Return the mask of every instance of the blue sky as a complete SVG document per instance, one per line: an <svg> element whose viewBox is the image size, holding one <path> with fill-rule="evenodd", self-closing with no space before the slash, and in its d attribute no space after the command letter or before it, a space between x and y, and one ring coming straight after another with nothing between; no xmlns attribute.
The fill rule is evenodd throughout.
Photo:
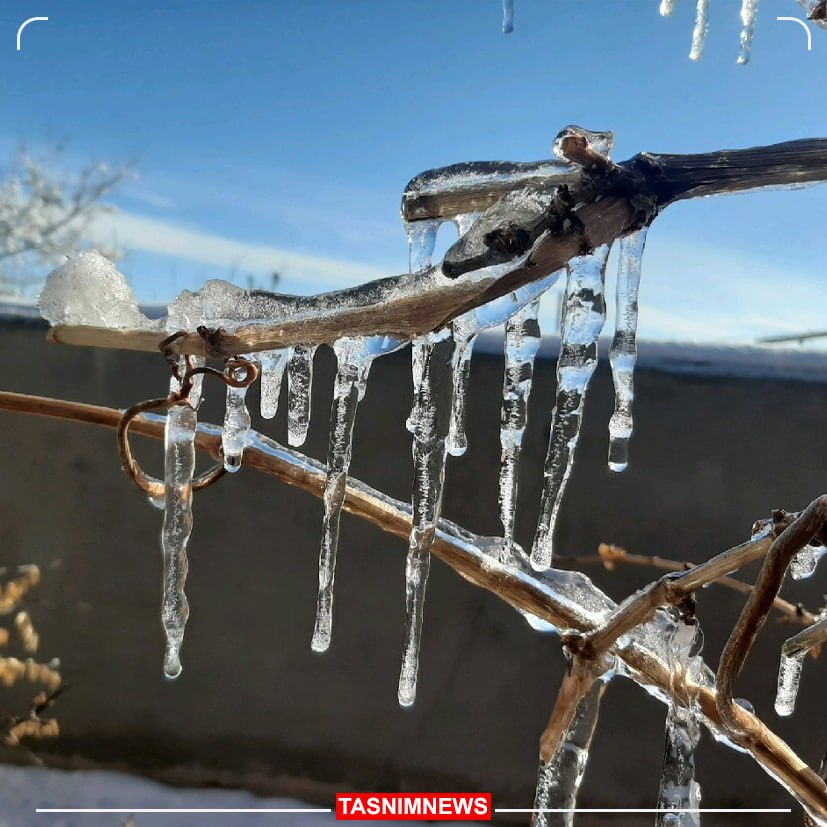
<svg viewBox="0 0 827 827"><path fill-rule="evenodd" d="M115 233L128 252L121 264L142 301L164 301L210 277L254 278L263 285L272 268L283 272L282 289L303 294L341 287L407 269L407 240L398 213L404 183L425 169L465 160L547 158L554 135L568 123L615 131L615 159L641 151L692 152L827 135L823 80L827 75L827 32L813 28L812 52L800 27L775 20L777 15L804 16L795 0L761 0L751 63L737 66L740 0L712 2L706 55L699 64L688 60L695 0L678 0L672 18L659 17L657 0L516 0L515 32L502 35L500 0L303 0L299 2L7 0L0 11L0 77L0 152L8 156L21 138L36 146L54 136L69 136L73 161L134 162L139 175L113 198L121 212L96 228L104 236ZM648 337L749 342L762 335L826 328L822 308L827 308L827 185L800 191L777 191L688 202L667 209L650 230L641 294L641 334ZM30 16L50 17L27 28L20 53L13 48L18 25ZM544 313L548 331L557 301L548 299ZM454 230L443 228L445 246Z"/></svg>

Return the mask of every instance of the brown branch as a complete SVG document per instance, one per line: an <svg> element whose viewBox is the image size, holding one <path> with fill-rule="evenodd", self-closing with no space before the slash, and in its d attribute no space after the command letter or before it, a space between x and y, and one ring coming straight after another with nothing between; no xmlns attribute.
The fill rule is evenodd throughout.
<svg viewBox="0 0 827 827"><path fill-rule="evenodd" d="M575 568L588 565L601 565L608 571L613 570L616 564L649 567L670 572L682 572L695 567L695 563L671 559L656 555L644 555L630 553L621 547L609 544L601 543L597 555L563 556L556 558L556 565ZM773 602L773 608L779 612L783 619L809 626L817 622L818 618L801 604L794 604L780 597L776 597ZM754 585L730 576L726 575L713 581L713 585L722 586L747 595L753 591Z"/></svg>
<svg viewBox="0 0 827 827"><path fill-rule="evenodd" d="M491 592L521 612L527 612L561 629L591 631L596 625L578 612L571 593L557 593L554 581L534 573L530 575L496 563L478 547L485 541L444 520L440 523L432 552L467 580ZM823 817L827 817L827 784L778 736L753 714L736 705L730 712L739 733L744 734L743 745L766 771L788 789L806 806ZM686 675L674 674L662 660L639 644L634 643L624 649L621 656L638 683L655 689L663 695L674 695L686 701L695 697L709 726L725 732L730 729L719 708L715 690L689 683ZM318 497L323 497L326 470L324 466L278 445L264 437L258 437L255 445L248 447L245 453L245 464L300 488ZM49 416L116 429L122 414L115 409L0 391L0 410ZM406 540L411 527L408 506L385 496L355 479L348 479L345 503L347 511L371 521L382 529ZM217 458L220 450L220 430L200 426L196 438L196 447ZM159 439L163 438L164 420L139 417L132 423L134 432Z"/></svg>
<svg viewBox="0 0 827 827"><path fill-rule="evenodd" d="M223 357L298 344L313 345L332 343L343 336L389 335L405 340L438 329L461 314L562 268L571 258L605 244L651 221L658 212L677 200L770 186L792 186L827 180L827 139L809 139L762 147L689 155L640 154L621 164L553 170L552 174L534 175L537 170L548 171L541 163L503 183L492 178L476 187L450 182L406 193L402 207L411 218L452 215L488 206L480 221L448 251L442 268L435 267L421 274L390 277L345 290L306 298L280 297L287 312L277 324L246 324L232 332L218 330L208 339L193 331L178 342L179 352ZM155 351L166 333L59 325L51 330L50 340L64 344ZM537 196L536 207L523 204L526 196ZM478 165L495 169L503 164Z"/></svg>

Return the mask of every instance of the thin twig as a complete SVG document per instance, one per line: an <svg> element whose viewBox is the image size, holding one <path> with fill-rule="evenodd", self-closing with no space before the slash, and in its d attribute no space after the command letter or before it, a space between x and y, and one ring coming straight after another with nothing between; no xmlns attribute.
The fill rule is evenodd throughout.
<svg viewBox="0 0 827 827"><path fill-rule="evenodd" d="M595 628L590 612L577 604L572 594L555 583L553 570L544 575L530 574L496 563L479 548L486 541L443 519L437 532L433 553L467 580L491 592L521 612L527 612L561 629L570 629L587 632ZM733 711L739 732L748 733L743 746L771 777L779 781L810 809L827 819L827 784L777 735L753 714L737 705ZM639 644L633 644L623 649L622 657L630 673L638 683L667 696L673 695L687 703L689 698L695 698L708 725L720 731L729 730L717 705L716 692L708 687L691 684L686 675L675 675L662 660ZM255 443L245 450L245 464L318 496L323 497L326 475L325 466L280 446L265 437L255 436ZM0 391L0 410L48 416L116 429L122 413L115 409ZM385 531L404 539L408 538L411 526L410 508L351 478L347 485L345 508L353 514L369 520ZM217 458L220 450L220 430L201 425L196 436L196 447ZM132 426L136 433L161 440L164 430L163 418L138 417ZM584 575L579 575L592 589L591 595L603 596Z"/></svg>

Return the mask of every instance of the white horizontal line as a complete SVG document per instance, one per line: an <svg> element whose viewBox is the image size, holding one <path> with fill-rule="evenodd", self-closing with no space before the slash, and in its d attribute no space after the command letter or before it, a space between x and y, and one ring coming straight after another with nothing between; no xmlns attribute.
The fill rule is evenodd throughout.
<svg viewBox="0 0 827 827"><path fill-rule="evenodd" d="M223 813L231 814L248 813L261 813L265 814L282 813L290 814L297 813L331 813L333 809L283 808L252 808L248 809L212 808L199 809L195 808L125 808L112 809L90 808L37 808L35 813L89 813L127 814L168 813L176 814Z"/></svg>
<svg viewBox="0 0 827 827"><path fill-rule="evenodd" d="M705 808L669 809L647 808L588 808L528 809L506 808L495 808L494 813L586 813L599 814L622 813L657 814L665 813L717 813L722 814L727 813L731 814L736 813L752 814L761 813L792 813L791 808Z"/></svg>

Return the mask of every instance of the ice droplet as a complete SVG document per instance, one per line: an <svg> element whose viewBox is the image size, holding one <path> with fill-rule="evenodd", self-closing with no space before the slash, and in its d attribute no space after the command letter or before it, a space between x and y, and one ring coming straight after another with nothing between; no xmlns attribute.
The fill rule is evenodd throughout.
<svg viewBox="0 0 827 827"><path fill-rule="evenodd" d="M406 564L406 611L403 658L398 690L398 700L401 706L410 706L415 702L425 593L430 563L430 556L440 512L448 438L451 418L457 345L451 330L445 329L416 340L413 344L420 355L420 367L414 369L414 393L415 429L413 439L412 527Z"/></svg>
<svg viewBox="0 0 827 827"><path fill-rule="evenodd" d="M234 387L228 384L226 392L225 414L222 431L222 447L224 467L229 472L237 472L241 467L244 449L248 442L251 420L246 404L247 387Z"/></svg>
<svg viewBox="0 0 827 827"><path fill-rule="evenodd" d="M314 355L316 350L316 346L295 345L290 350L288 361L288 409L287 413L288 423L288 444L295 447L303 445L306 439L310 422L311 410L311 397Z"/></svg>
<svg viewBox="0 0 827 827"><path fill-rule="evenodd" d="M262 351L259 356L261 366L260 387L260 412L262 417L266 419L273 419L277 412L282 381L288 358L288 349L279 349L278 350Z"/></svg>
<svg viewBox="0 0 827 827"><path fill-rule="evenodd" d="M786 717L793 713L799 688L803 664L807 653L804 651L791 656L786 655L782 651L780 662L776 697L775 702L775 711L779 716Z"/></svg>
<svg viewBox="0 0 827 827"><path fill-rule="evenodd" d="M504 530L504 544L502 552L506 557L511 557L514 541L514 523L517 499L520 456L523 436L527 421L528 405L532 384L534 361L541 342L541 334L538 321L539 297L506 321L504 346L505 358L500 435L501 449L501 459L499 477L499 514Z"/></svg>
<svg viewBox="0 0 827 827"><path fill-rule="evenodd" d="M608 464L610 469L616 472L624 471L628 464L628 448L633 429L632 405L634 398L634 369L637 357L636 332L638 317L638 295L641 271L641 263L646 237L645 227L621 239L616 292L616 328L609 355L615 393L615 409L609 423L609 449Z"/></svg>
<svg viewBox="0 0 827 827"><path fill-rule="evenodd" d="M819 560L827 550L824 546L819 546L807 545L802 548L792 559L790 566L790 572L793 579L798 580L806 579L812 576L816 569Z"/></svg>
<svg viewBox="0 0 827 827"><path fill-rule="evenodd" d="M572 259L567 266L568 278L562 318L561 348L558 360L556 402L552 417L551 431L544 471L544 487L541 498L541 511L531 554L531 564L537 570L547 569L551 565L553 552L552 545L555 522L572 466L579 435L587 387L596 367L598 355L597 342L605 321L604 283L608 246L603 245L590 254Z"/></svg>

